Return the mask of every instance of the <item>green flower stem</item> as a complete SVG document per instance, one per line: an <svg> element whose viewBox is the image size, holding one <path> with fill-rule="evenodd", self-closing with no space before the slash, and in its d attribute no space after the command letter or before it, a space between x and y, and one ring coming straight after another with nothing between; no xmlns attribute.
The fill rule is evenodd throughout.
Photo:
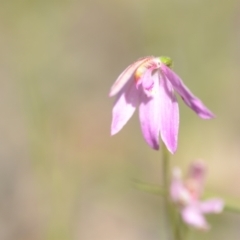
<svg viewBox="0 0 240 240"><path fill-rule="evenodd" d="M240 206L238 206L235 204L225 203L224 211L229 212L240 214Z"/></svg>
<svg viewBox="0 0 240 240"><path fill-rule="evenodd" d="M162 153L163 151L162 162L162 168L163 186L165 190L164 192L165 194L163 195L164 201L165 216L165 220L167 227L166 226L166 231L168 231L168 238L171 239L177 240L181 240L180 234L178 227L175 223L175 214L174 209L171 202L169 198L170 180L171 169L170 168L170 159L169 152L165 146L166 145L162 144L163 146Z"/></svg>
<svg viewBox="0 0 240 240"><path fill-rule="evenodd" d="M183 224L180 214L177 212L175 212L174 221L174 233L175 239L182 239L182 230Z"/></svg>
<svg viewBox="0 0 240 240"><path fill-rule="evenodd" d="M132 182L134 188L141 191L152 194L156 195L165 196L167 194L165 190L160 186L156 184L153 184L141 181L137 179L133 179Z"/></svg>

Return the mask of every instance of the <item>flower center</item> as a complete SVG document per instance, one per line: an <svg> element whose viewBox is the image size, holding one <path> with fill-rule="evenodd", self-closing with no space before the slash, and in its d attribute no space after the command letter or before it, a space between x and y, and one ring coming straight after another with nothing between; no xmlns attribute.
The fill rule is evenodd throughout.
<svg viewBox="0 0 240 240"><path fill-rule="evenodd" d="M138 82L147 70L151 68L157 68L159 66L159 62L160 63L158 58L148 58L150 59L145 59L147 60L143 62L136 70L134 76L136 84L137 82L138 84Z"/></svg>
<svg viewBox="0 0 240 240"><path fill-rule="evenodd" d="M196 181L189 179L190 180L186 181L185 186L187 189L192 199L197 200L200 196L199 197L200 191L199 186Z"/></svg>
<svg viewBox="0 0 240 240"><path fill-rule="evenodd" d="M181 207L189 205L190 202L191 204L192 198L192 197L190 193L187 189L183 189L180 193L178 201L178 204L180 204L180 206L183 206Z"/></svg>

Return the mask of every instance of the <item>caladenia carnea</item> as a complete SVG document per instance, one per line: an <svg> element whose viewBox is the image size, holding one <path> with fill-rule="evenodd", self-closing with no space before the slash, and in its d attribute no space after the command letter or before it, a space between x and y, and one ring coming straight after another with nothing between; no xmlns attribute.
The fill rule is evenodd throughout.
<svg viewBox="0 0 240 240"><path fill-rule="evenodd" d="M167 177L167 184L163 180L163 186L161 187L155 184L151 184L139 181L134 182L134 187L142 191L164 197L165 205L162 211L165 211L166 218L163 220L167 222L166 228L168 232L168 236L162 239L187 240L190 232L197 234L199 231L204 232L208 231L212 228L206 219L206 215L213 214L218 214L224 212L222 210L234 213L240 213L240 206L233 205L218 197L214 194L209 195L209 193L205 193L206 172L207 168L202 160L196 160L189 165L187 174L183 177L181 169L178 167L174 167L171 169L163 169L165 170L170 170L171 174L169 180ZM168 172L166 171L162 175L167 176Z"/></svg>
<svg viewBox="0 0 240 240"><path fill-rule="evenodd" d="M210 227L205 218L205 214L219 213L223 211L224 203L222 199L218 198L212 198L205 200L201 200L204 190L204 186L206 170L205 164L200 160L194 162L190 165L188 173L185 179L182 179L182 173L179 168L175 167L172 172L172 176L170 188L170 197L172 201L175 205L179 212L184 223L199 230L209 230Z"/></svg>
<svg viewBox="0 0 240 240"><path fill-rule="evenodd" d="M162 152L162 185L164 200L165 219L167 236L161 239L185 240L180 228L183 226L191 226L200 229L208 230L209 226L206 221L204 215L208 213L219 213L223 208L223 201L219 199L212 199L204 202L200 200L203 184L205 169L200 163L194 163L190 168L190 172L186 181L181 179L181 171L177 168L173 170L173 174L171 178L170 158L170 153L176 153L178 142L179 116L179 109L177 100L175 93L179 94L186 105L192 109L201 119L212 119L214 115L185 85L181 79L172 69L172 60L167 57L155 57L151 56L140 59L129 66L124 70L113 85L108 96L116 96L116 100L112 112L111 134L113 135L119 132L132 116L137 107L139 108L139 118L143 136L148 145L155 150L159 150L159 138L161 137L163 143ZM184 224L179 227L179 219L174 218L176 214L181 217L180 222Z"/></svg>
<svg viewBox="0 0 240 240"><path fill-rule="evenodd" d="M201 100L194 96L191 92L185 85L178 75L171 69L172 65L172 60L167 57L155 57L151 56L140 59L129 66L122 72L112 87L109 94L109 97L116 96L116 100L112 112L111 136L118 133L132 116L137 107L139 108L139 117L143 136L148 145L155 150L159 150L159 135L160 135L168 150L172 153L176 152L178 140L179 118L179 108L175 92L179 94L187 106L191 108L200 118L206 119L210 119L214 117L213 113L203 104Z"/></svg>

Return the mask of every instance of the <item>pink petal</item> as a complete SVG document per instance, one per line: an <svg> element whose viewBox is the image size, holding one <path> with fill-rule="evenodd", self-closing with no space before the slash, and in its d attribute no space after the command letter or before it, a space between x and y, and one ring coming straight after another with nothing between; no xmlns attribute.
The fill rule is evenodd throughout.
<svg viewBox="0 0 240 240"><path fill-rule="evenodd" d="M128 81L135 81L134 77L134 73L139 66L150 59L150 58L154 58L152 57L147 57L140 59L129 66L122 72L115 82L111 88L109 95L111 97L115 95L120 92L120 91Z"/></svg>
<svg viewBox="0 0 240 240"><path fill-rule="evenodd" d="M181 214L183 219L185 223L199 229L205 230L209 229L208 223L206 221L204 217L204 216L201 211L198 207L198 204L190 205L182 209Z"/></svg>
<svg viewBox="0 0 240 240"><path fill-rule="evenodd" d="M183 184L183 182L181 176L181 170L179 168L175 167L173 170L173 174L171 183L170 188L170 195L173 202L179 202L181 200L182 194L184 191L185 193L185 188Z"/></svg>
<svg viewBox="0 0 240 240"><path fill-rule="evenodd" d="M163 64L161 65L161 69L168 79L172 84L175 90L179 93L186 104L202 118L205 119L209 119L214 117L214 114L202 103L200 99L199 99L191 93L191 92L186 86L177 74L176 74L169 68Z"/></svg>
<svg viewBox="0 0 240 240"><path fill-rule="evenodd" d="M151 74L144 74L143 78L147 78L149 77L153 78L154 82L154 85L151 91L152 95L151 96L147 96L143 90L142 91L140 102L139 110L139 114L142 132L145 140L153 149L158 150L159 148L159 141L160 119L160 106L159 108L160 103L159 88L159 83L157 75L155 73L152 77ZM143 79L143 81L147 81L149 80Z"/></svg>
<svg viewBox="0 0 240 240"><path fill-rule="evenodd" d="M202 161L198 160L196 161L195 161L191 164L189 169L188 178L193 184L194 181L195 197L198 198L201 196L204 187L204 183L206 171L206 167L204 163Z"/></svg>
<svg viewBox="0 0 240 240"><path fill-rule="evenodd" d="M189 177L199 181L202 182L203 182L205 177L206 171L206 167L204 163L205 162L203 162L199 160L195 161L190 165L188 176L189 176Z"/></svg>
<svg viewBox="0 0 240 240"><path fill-rule="evenodd" d="M146 94L146 91L148 96L151 95L151 91L154 86L154 81L152 77L152 68L151 68L147 70L146 71L143 77L142 78L141 82L143 89L145 92Z"/></svg>
<svg viewBox="0 0 240 240"><path fill-rule="evenodd" d="M113 108L112 114L111 135L113 135L119 132L131 117L133 114L137 106L139 97L139 94L134 82L129 82L122 90L117 97L116 101Z"/></svg>
<svg viewBox="0 0 240 240"><path fill-rule="evenodd" d="M219 199L211 199L200 203L200 207L202 212L207 214L210 213L218 213L222 212L223 208L224 208L224 204L223 200Z"/></svg>
<svg viewBox="0 0 240 240"><path fill-rule="evenodd" d="M160 85L160 93L159 91L161 101L159 106L160 110L160 131L161 137L166 146L171 153L175 152L177 148L178 135L179 123L179 112L178 103L176 98L174 94L174 91L171 84L164 75L162 75L159 71Z"/></svg>

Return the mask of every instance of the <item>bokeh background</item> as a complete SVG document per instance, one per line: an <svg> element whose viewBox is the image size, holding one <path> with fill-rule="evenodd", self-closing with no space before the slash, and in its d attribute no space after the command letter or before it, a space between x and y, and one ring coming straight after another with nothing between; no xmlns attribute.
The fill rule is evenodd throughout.
<svg viewBox="0 0 240 240"><path fill-rule="evenodd" d="M223 1L215 0L150 0L146 1L74 0L0 0L0 107L1 111L0 122L0 240L6 240L76 240L126 240L165 239L161 197L137 191L132 187L131 180L137 179L161 185L161 152L152 151L145 143L141 135L137 113L119 134L110 138L111 109L114 101L108 98L108 92L112 84L124 68L140 57L151 55L159 56L164 55L170 56L174 61L174 69L182 78L189 87L216 115L216 120L204 121L200 119L180 101L181 119L178 152L171 158L172 165L180 166L184 171L192 160L200 158L205 160L208 166L208 176L205 188L219 196L236 199L240 204L240 59L240 2L236 0ZM207 233L192 232L192 239L240 239L240 216L232 213L224 213L219 216L208 216L212 229Z"/></svg>

